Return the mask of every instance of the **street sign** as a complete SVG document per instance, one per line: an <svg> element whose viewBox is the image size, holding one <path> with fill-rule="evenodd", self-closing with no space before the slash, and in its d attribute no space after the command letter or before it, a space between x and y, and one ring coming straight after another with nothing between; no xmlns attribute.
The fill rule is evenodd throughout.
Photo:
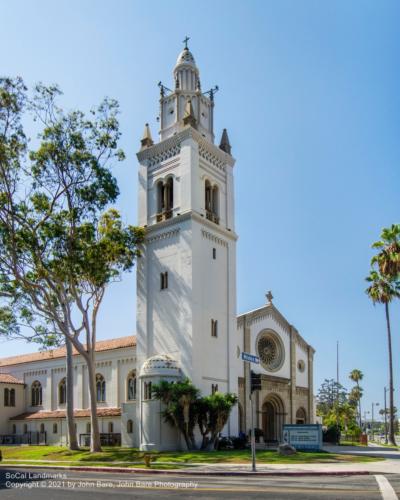
<svg viewBox="0 0 400 500"><path fill-rule="evenodd" d="M251 440L252 462L252 472L256 472L256 459L255 442L255 438L254 407L253 389L250 390L251 412ZM252 363L259 364L259 357L246 352L242 352L241 356L243 361L246 361ZM256 378L259 377L259 379L257 383L261 384L261 375L259 374L255 374L251 372L250 375L253 380L254 375L256 375ZM252 385L251 381L249 385Z"/></svg>
<svg viewBox="0 0 400 500"><path fill-rule="evenodd" d="M259 357L251 354L250 353L242 352L242 359L245 361L257 364L259 364Z"/></svg>

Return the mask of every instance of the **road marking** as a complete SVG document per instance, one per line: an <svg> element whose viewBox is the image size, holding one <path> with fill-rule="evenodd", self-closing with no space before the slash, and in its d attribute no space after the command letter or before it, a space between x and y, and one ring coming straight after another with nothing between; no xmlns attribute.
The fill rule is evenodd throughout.
<svg viewBox="0 0 400 500"><path fill-rule="evenodd" d="M398 497L395 492L393 488L387 478L383 475L375 475L375 478L377 482L381 492L383 500L398 500Z"/></svg>

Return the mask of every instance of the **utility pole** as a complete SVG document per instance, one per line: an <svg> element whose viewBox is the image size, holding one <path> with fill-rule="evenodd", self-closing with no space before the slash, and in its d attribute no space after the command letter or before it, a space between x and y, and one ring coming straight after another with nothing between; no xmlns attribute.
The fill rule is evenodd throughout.
<svg viewBox="0 0 400 500"><path fill-rule="evenodd" d="M255 439L255 435L254 414L254 401L253 392L252 390L250 394L251 406L251 442L252 462L252 472L256 472L256 460Z"/></svg>
<svg viewBox="0 0 400 500"><path fill-rule="evenodd" d="M388 440L387 423L387 407L386 394L388 390L385 386L384 389L384 419L385 437L385 444L388 444Z"/></svg>
<svg viewBox="0 0 400 500"><path fill-rule="evenodd" d="M254 373L251 369L250 371L250 378L249 382L250 396L249 394L251 405L251 440L252 462L252 472L256 472L256 460L255 439L254 404L254 400L253 393L256 391L261 390L261 374ZM246 352L242 352L242 358L246 363L250 363L259 364L259 357Z"/></svg>
<svg viewBox="0 0 400 500"><path fill-rule="evenodd" d="M254 411L254 397L253 395L255 391L261 390L261 374L256 373L251 370L250 374L251 380L250 388L251 410L251 425L252 431L251 438L252 460L252 472L256 472L256 459L255 438L255 434Z"/></svg>
<svg viewBox="0 0 400 500"><path fill-rule="evenodd" d="M379 406L379 403L372 403L372 413L371 430L372 440L374 440L374 406Z"/></svg>
<svg viewBox="0 0 400 500"><path fill-rule="evenodd" d="M336 366L337 370L337 384L339 384L339 341L337 341L337 368Z"/></svg>
<svg viewBox="0 0 400 500"><path fill-rule="evenodd" d="M336 403L336 444L339 445L339 341L337 341L337 346L336 352L337 356L336 377L337 386Z"/></svg>

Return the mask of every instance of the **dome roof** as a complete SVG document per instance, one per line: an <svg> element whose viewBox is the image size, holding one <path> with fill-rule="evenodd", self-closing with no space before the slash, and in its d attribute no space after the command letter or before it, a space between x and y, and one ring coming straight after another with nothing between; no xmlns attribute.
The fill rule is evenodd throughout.
<svg viewBox="0 0 400 500"><path fill-rule="evenodd" d="M194 57L193 55L188 48L184 48L182 52L179 54L175 67L176 68L181 65L189 65L196 69L197 69Z"/></svg>
<svg viewBox="0 0 400 500"><path fill-rule="evenodd" d="M155 376L174 377L181 377L181 370L178 363L175 359L170 356L166 354L158 354L147 359L142 366L140 373L141 377Z"/></svg>

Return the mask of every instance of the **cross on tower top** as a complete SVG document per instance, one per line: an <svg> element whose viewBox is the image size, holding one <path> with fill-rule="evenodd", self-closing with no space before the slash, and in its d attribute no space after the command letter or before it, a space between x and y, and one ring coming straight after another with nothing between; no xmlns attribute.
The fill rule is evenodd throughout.
<svg viewBox="0 0 400 500"><path fill-rule="evenodd" d="M269 304L273 304L272 303L273 296L271 291L267 291L269 292L266 295L267 301Z"/></svg>
<svg viewBox="0 0 400 500"><path fill-rule="evenodd" d="M190 37L186 36L184 40L181 42L185 44L185 49L188 49L188 44L187 46L189 39L190 41Z"/></svg>

